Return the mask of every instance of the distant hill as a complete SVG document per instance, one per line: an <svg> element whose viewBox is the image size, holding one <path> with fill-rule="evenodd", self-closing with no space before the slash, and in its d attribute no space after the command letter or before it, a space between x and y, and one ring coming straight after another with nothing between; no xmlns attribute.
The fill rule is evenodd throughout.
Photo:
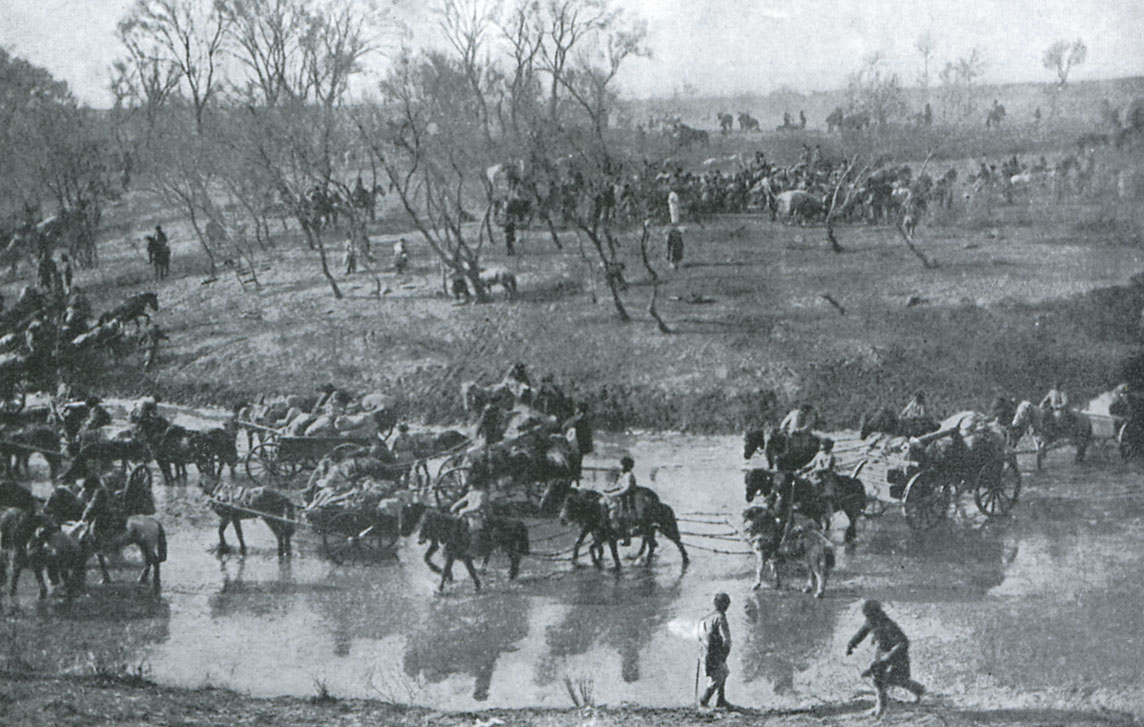
<svg viewBox="0 0 1144 727"><path fill-rule="evenodd" d="M627 110L634 123L646 123L649 114L679 113L685 123L702 128L717 128L715 113L721 111L735 114L746 111L758 118L764 131L782 124L784 112L789 112L797 123L799 110L804 110L808 119L808 128L824 128L826 116L837 106L847 106L846 91L840 90L805 93L790 90L778 91L769 94L690 98L678 97L658 98L627 101ZM1081 81L1070 84L1062 96L1060 109L1062 120L1072 123L1099 123L1101 102L1105 99L1122 112L1132 99L1144 97L1144 76L1117 79ZM1019 83L998 85L980 85L975 90L977 113L965 123L984 124L985 113L995 98L1006 107L1009 123L1023 124L1032 122L1035 110L1039 107L1046 118L1049 110L1049 94L1053 83ZM919 112L925 104L925 95L920 88L908 88L905 98L913 114ZM931 88L931 102L935 115L940 119L942 115L940 85Z"/></svg>

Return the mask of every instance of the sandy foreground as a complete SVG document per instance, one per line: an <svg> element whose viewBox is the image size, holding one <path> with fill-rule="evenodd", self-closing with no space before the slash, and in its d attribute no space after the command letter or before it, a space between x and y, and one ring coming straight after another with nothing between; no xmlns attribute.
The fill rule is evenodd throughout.
<svg viewBox="0 0 1144 727"><path fill-rule="evenodd" d="M647 709L638 707L529 710L491 710L479 712L444 712L364 700L279 698L257 699L220 689L175 689L129 680L8 674L0 675L0 725L25 726L157 725L193 727L211 725L272 725L279 727L374 725L430 725L478 727L510 727L517 725L605 727L612 724L628 727L671 724L680 727L713 724L732 726L765 723L786 726L854 724L966 726L970 725L1005 725L1035 727L1054 725L1132 725L1140 723L1134 716L1118 712L1020 709L958 710L931 699L919 705L895 704L878 721L866 715L873 699L801 710L769 711L752 710L718 711L690 709Z"/></svg>

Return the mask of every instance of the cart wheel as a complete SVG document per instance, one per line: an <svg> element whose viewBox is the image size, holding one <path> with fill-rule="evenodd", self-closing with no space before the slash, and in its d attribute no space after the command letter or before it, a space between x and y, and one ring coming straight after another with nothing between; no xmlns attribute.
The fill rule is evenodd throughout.
<svg viewBox="0 0 1144 727"><path fill-rule="evenodd" d="M1141 452L1141 447L1142 433L1138 426L1134 426L1132 422L1125 422L1120 428L1117 434L1117 441L1119 453L1123 460L1127 461L1139 456Z"/></svg>
<svg viewBox="0 0 1144 727"><path fill-rule="evenodd" d="M281 477L278 455L278 445L276 441L266 441L248 452L245 458L245 470L249 478L259 486L275 486Z"/></svg>
<svg viewBox="0 0 1144 727"><path fill-rule="evenodd" d="M907 486L903 506L908 524L915 530L928 530L946 518L950 499L949 489L938 475L928 472L921 472L912 477Z"/></svg>
<svg viewBox="0 0 1144 727"><path fill-rule="evenodd" d="M996 464L986 465L979 471L974 493L975 502L980 512L989 517L1007 515L1017 501L1021 485L1020 473L1014 461L1006 461L1001 467L999 472Z"/></svg>
<svg viewBox="0 0 1144 727"><path fill-rule="evenodd" d="M393 555L398 533L393 530L379 528L377 522L362 527L367 519L356 513L342 513L334 517L322 531L322 540L324 551L331 560L340 565L361 565L375 563Z"/></svg>
<svg viewBox="0 0 1144 727"><path fill-rule="evenodd" d="M440 473L433 488L434 497L438 506L450 505L461 497L466 492L469 473L469 467L456 467Z"/></svg>
<svg viewBox="0 0 1144 727"><path fill-rule="evenodd" d="M0 411L12 414L18 413L23 410L26 403L26 393L22 382L16 382L6 396L0 399Z"/></svg>

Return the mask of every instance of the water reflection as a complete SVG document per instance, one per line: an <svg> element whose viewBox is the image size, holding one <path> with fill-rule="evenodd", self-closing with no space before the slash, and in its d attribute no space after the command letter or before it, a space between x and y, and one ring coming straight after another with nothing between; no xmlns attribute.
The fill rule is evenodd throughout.
<svg viewBox="0 0 1144 727"><path fill-rule="evenodd" d="M405 673L412 678L422 677L430 683L438 683L455 674L471 675L474 679L472 698L477 701L487 701L495 667L500 656L516 650L516 644L528 635L528 610L521 605L519 593L508 590L490 591L477 596L452 596L436 598L425 615L408 631L403 663Z"/></svg>
<svg viewBox="0 0 1144 727"><path fill-rule="evenodd" d="M292 609L295 594L300 590L311 590L314 585L301 585L294 579L292 563L288 560L278 562L276 577L268 580L246 580L247 560L243 559L220 559L218 563L222 581L218 591L208 598L210 619L217 619L240 615L256 616L262 619L281 618ZM259 567L256 575L264 575L265 567Z"/></svg>
<svg viewBox="0 0 1144 727"><path fill-rule="evenodd" d="M748 683L760 679L770 682L776 695L789 692L794 688L795 673L806 669L817 659L826 656L838 615L848 605L844 600L836 598L822 600L797 596L789 593L778 594L760 591L748 596L744 606L746 626L742 647L737 648L744 681Z"/></svg>
<svg viewBox="0 0 1144 727"><path fill-rule="evenodd" d="M589 653L596 645L617 650L621 659L621 677L626 684L640 679L640 654L655 636L664 632L672 607L681 594L681 576L674 576L665 586L658 581L653 571L643 571L634 576L616 578L608 574L587 570L576 574L571 590L560 593L561 601L569 605L569 612L561 622L546 628L545 639L547 651L537 668L537 684L546 685L563 676L560 665L567 657Z"/></svg>

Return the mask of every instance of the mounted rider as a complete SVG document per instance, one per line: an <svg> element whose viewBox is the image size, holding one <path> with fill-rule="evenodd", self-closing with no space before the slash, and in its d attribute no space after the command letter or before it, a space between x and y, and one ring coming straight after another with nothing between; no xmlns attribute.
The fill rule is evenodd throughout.
<svg viewBox="0 0 1144 727"><path fill-rule="evenodd" d="M615 531L622 536L622 545L630 545L630 527L637 517L634 497L637 485L633 470L635 461L629 456L624 456L620 461L621 471L613 487L606 489L604 493L607 499L608 515Z"/></svg>
<svg viewBox="0 0 1144 727"><path fill-rule="evenodd" d="M816 488L817 494L824 504L826 513L825 519L828 523L833 515L833 504L837 488L836 458L833 453L834 441L829 438L823 438L819 444L819 451L807 467L810 477Z"/></svg>
<svg viewBox="0 0 1144 727"><path fill-rule="evenodd" d="M116 511L111 493L97 476L84 477L80 498L85 507L80 521L88 524L88 529L83 539L97 543L102 542L113 536L123 528L122 516Z"/></svg>
<svg viewBox="0 0 1144 727"><path fill-rule="evenodd" d="M1043 409L1051 412L1054 424L1063 424L1068 413L1069 400L1067 394L1064 390L1063 382L1057 381L1038 405Z"/></svg>
<svg viewBox="0 0 1144 727"><path fill-rule="evenodd" d="M808 403L803 403L797 408L790 411L779 425L779 431L788 435L789 439L788 449L814 448L812 429L816 421L816 413L814 407Z"/></svg>
<svg viewBox="0 0 1144 727"><path fill-rule="evenodd" d="M450 507L450 512L464 520L467 526L471 541L475 545L482 536L486 523L486 518L491 506L491 496L488 488L489 482L486 459L482 457L477 459L473 464L469 479L469 487L465 495Z"/></svg>
<svg viewBox="0 0 1144 727"><path fill-rule="evenodd" d="M91 396L84 403L87 409L87 414L80 428L80 431L95 431L100 428L111 424L112 420L110 414L102 406L102 401L99 397Z"/></svg>

